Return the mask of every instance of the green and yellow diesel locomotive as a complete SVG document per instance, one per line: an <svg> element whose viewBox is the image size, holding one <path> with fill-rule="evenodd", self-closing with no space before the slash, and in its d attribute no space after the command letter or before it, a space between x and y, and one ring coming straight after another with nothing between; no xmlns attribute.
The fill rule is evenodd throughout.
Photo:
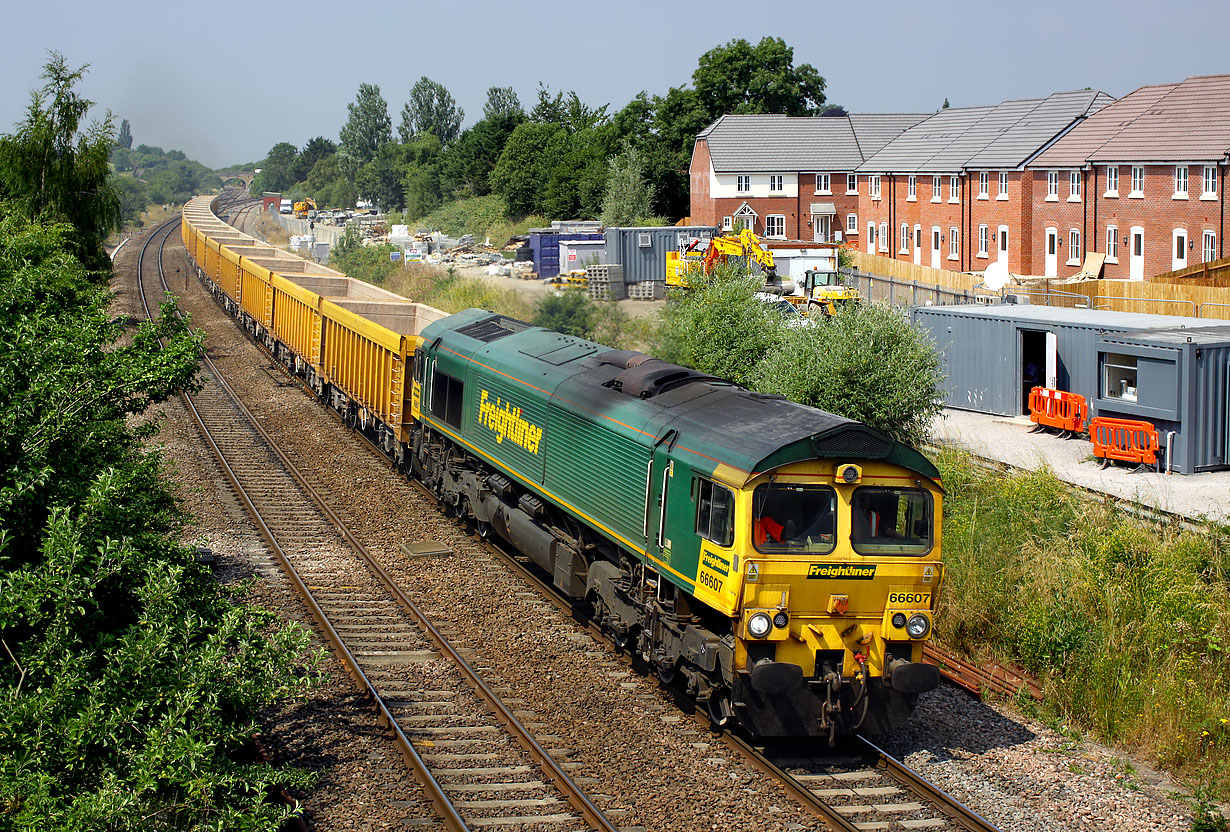
<svg viewBox="0 0 1230 832"><path fill-rule="evenodd" d="M886 733L907 717L916 695L938 685L939 669L921 661L942 576L940 549L941 489L936 468L921 454L858 423L773 396L758 394L686 368L535 327L482 310L468 310L425 326L414 360L411 411L417 426L407 456L416 474L448 506L527 553L571 597L590 601L595 619L667 679L677 677L720 724L734 720L761 737Z"/></svg>

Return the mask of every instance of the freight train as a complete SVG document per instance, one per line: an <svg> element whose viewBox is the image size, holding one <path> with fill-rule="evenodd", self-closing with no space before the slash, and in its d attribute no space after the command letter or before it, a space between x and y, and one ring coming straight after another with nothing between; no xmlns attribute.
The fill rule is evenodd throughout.
<svg viewBox="0 0 1230 832"><path fill-rule="evenodd" d="M907 717L918 695L938 685L939 670L921 660L943 574L941 551L942 492L938 472L923 455L861 424L634 352L614 349L474 308L451 316L271 249L216 219L209 197L199 197L184 209L183 240L203 279L246 328L353 426L368 433L391 459L431 490L447 510L515 546L549 575L560 592L584 605L615 640L694 696L717 724L737 723L759 738L889 733Z"/></svg>

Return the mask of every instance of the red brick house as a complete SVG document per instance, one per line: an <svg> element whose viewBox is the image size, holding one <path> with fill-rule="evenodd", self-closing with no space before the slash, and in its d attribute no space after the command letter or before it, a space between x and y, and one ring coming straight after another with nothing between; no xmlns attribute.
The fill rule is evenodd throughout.
<svg viewBox="0 0 1230 832"><path fill-rule="evenodd" d="M995 106L944 109L901 133L859 166L858 210L864 224L860 248L865 251L929 266L962 271L980 271L993 260L1005 260L1011 273L1031 273L1033 251L1022 241L1028 238L1037 199L1035 179L1026 166L1033 158L1114 100L1098 90L1084 90L1035 99L1007 101Z"/></svg>
<svg viewBox="0 0 1230 832"><path fill-rule="evenodd" d="M1227 162L1230 158L1230 75L1192 77L1180 83L1144 86L1089 117L1084 123L1039 154L1025 167L1036 196L1028 247L1035 274L1064 277L1078 272L1086 251L1105 254L1102 277L1133 280L1225 257Z"/></svg>
<svg viewBox="0 0 1230 832"><path fill-rule="evenodd" d="M858 216L858 181L855 170L872 154L924 116L915 114L857 114L840 117L791 117L779 115L724 115L697 136L691 162L691 223L699 225L715 225L727 231L748 227L765 238L833 242L858 238L861 228Z"/></svg>

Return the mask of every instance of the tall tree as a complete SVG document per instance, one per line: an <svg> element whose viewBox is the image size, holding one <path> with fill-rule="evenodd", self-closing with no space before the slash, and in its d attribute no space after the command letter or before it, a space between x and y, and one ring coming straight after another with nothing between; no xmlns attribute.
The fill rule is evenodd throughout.
<svg viewBox="0 0 1230 832"><path fill-rule="evenodd" d="M464 111L457 107L455 100L443 85L424 76L411 89L407 103L403 107L399 133L402 141L407 144L414 139L429 134L434 135L445 146L453 142L459 133Z"/></svg>
<svg viewBox="0 0 1230 832"><path fill-rule="evenodd" d="M296 183L305 181L308 175L318 162L325 157L336 153L338 145L322 136L317 136L308 141L298 155L295 161L293 176Z"/></svg>
<svg viewBox="0 0 1230 832"><path fill-rule="evenodd" d="M129 120L124 118L121 122L118 135L116 141L116 146L126 149L131 149L133 140Z"/></svg>
<svg viewBox="0 0 1230 832"><path fill-rule="evenodd" d="M272 147L262 164L259 185L261 190L280 191L288 189L296 182L296 166L298 154L298 149L292 144L285 142L280 142Z"/></svg>
<svg viewBox="0 0 1230 832"><path fill-rule="evenodd" d="M651 214L654 188L646 181L644 163L641 153L629 142L625 142L623 149L610 160L608 178L602 203L601 220L605 226L628 226L641 222Z"/></svg>
<svg viewBox="0 0 1230 832"><path fill-rule="evenodd" d="M693 76L693 85L703 104L713 119L727 113L773 113L797 116L813 115L825 101L825 79L809 64L794 65L793 49L780 38L765 37L755 46L740 38L708 51L701 56Z"/></svg>
<svg viewBox="0 0 1230 832"><path fill-rule="evenodd" d="M357 164L355 170L370 161L382 145L392 141L392 123L385 100L381 97L379 85L361 83L355 101L348 105L348 120L338 133L344 155Z"/></svg>
<svg viewBox="0 0 1230 832"><path fill-rule="evenodd" d="M497 87L493 86L488 89L487 100L484 106L484 118L489 119L507 117L523 116L524 112L518 97L512 87Z"/></svg>
<svg viewBox="0 0 1230 832"><path fill-rule="evenodd" d="M94 103L80 96L75 90L88 67L71 70L62 54L52 52L41 76L46 84L32 93L26 116L14 135L0 136L0 197L4 197L28 218L49 218L66 220L75 227L78 237L74 248L80 259L92 268L106 268L107 262L102 246L107 232L120 226L120 198L109 183L109 157L114 144L111 114L83 128L82 123Z"/></svg>

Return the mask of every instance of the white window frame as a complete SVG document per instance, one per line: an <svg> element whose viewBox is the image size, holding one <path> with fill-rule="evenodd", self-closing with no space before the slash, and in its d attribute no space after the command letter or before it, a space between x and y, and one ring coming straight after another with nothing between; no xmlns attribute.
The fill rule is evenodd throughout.
<svg viewBox="0 0 1230 832"><path fill-rule="evenodd" d="M1215 200L1217 197L1217 166L1203 165L1202 178L1202 188L1201 199Z"/></svg>
<svg viewBox="0 0 1230 832"><path fill-rule="evenodd" d="M948 260L954 261L959 259L959 228L952 225L949 229L949 249Z"/></svg>
<svg viewBox="0 0 1230 832"><path fill-rule="evenodd" d="M769 191L772 193L780 193L784 192L784 176L779 174L771 174L769 177Z"/></svg>
<svg viewBox="0 0 1230 832"><path fill-rule="evenodd" d="M988 257L989 231L988 225L984 224L980 224L978 228L978 251L976 256L984 259Z"/></svg>
<svg viewBox="0 0 1230 832"><path fill-rule="evenodd" d="M887 238L888 226L887 222L880 222L878 230L878 245L877 247L879 251L889 251L888 242Z"/></svg>
<svg viewBox="0 0 1230 832"><path fill-rule="evenodd" d="M1217 243L1215 231L1206 229L1202 233L1202 262L1206 263L1211 262L1217 259L1217 252L1216 245Z"/></svg>
<svg viewBox="0 0 1230 832"><path fill-rule="evenodd" d="M942 176L932 176L932 186L933 192L931 202L938 203L942 200Z"/></svg>
<svg viewBox="0 0 1230 832"><path fill-rule="evenodd" d="M1144 166L1131 166L1131 189L1129 193L1129 198L1143 198L1143 194L1144 174L1145 170Z"/></svg>
<svg viewBox="0 0 1230 832"><path fill-rule="evenodd" d="M901 223L900 228L900 244L898 254L909 254L910 230L908 223Z"/></svg>
<svg viewBox="0 0 1230 832"><path fill-rule="evenodd" d="M1189 198L1189 168L1186 166L1175 166L1174 175L1175 191L1172 198L1184 200Z"/></svg>
<svg viewBox="0 0 1230 832"><path fill-rule="evenodd" d="M998 175L998 188L996 200L1008 200L1009 178L1008 172L1004 171L1000 171Z"/></svg>
<svg viewBox="0 0 1230 832"><path fill-rule="evenodd" d="M815 187L815 193L819 195L831 195L831 178L829 173L817 173L815 176L816 180Z"/></svg>
<svg viewBox="0 0 1230 832"><path fill-rule="evenodd" d="M855 235L859 233L858 224L858 215L855 213L851 213L847 215L846 222L846 229L847 235Z"/></svg>
<svg viewBox="0 0 1230 832"><path fill-rule="evenodd" d="M849 173L847 176L847 180L846 195L854 195L858 194L858 175L854 173Z"/></svg>
<svg viewBox="0 0 1230 832"><path fill-rule="evenodd" d="M878 175L873 175L869 177L869 195L871 199L876 200L881 199L881 177Z"/></svg>
<svg viewBox="0 0 1230 832"><path fill-rule="evenodd" d="M785 214L767 214L764 218L765 237L775 239L785 239ZM780 225L780 233L772 233L770 230L770 225L775 219Z"/></svg>
<svg viewBox="0 0 1230 832"><path fill-rule="evenodd" d="M917 201L917 179L916 175L909 175L907 183L907 201Z"/></svg>
<svg viewBox="0 0 1230 832"><path fill-rule="evenodd" d="M1105 174L1106 186L1104 197L1118 198L1119 194L1118 192L1119 180L1119 168L1116 164L1115 166L1106 166L1104 170Z"/></svg>
<svg viewBox="0 0 1230 832"><path fill-rule="evenodd" d="M1118 227L1114 225L1108 225L1106 229L1105 263L1118 264L1118 249L1119 245L1118 234Z"/></svg>
<svg viewBox="0 0 1230 832"><path fill-rule="evenodd" d="M751 192L751 176L741 174L736 176L736 191L740 194L746 194Z"/></svg>
<svg viewBox="0 0 1230 832"><path fill-rule="evenodd" d="M1171 248L1172 262L1172 270L1181 268L1185 268L1190 265L1191 259L1188 254L1192 247L1191 238L1186 229L1182 228L1176 228L1172 230L1172 244ZM1180 250L1182 253L1181 261L1175 254L1176 250ZM1181 248L1178 244L1180 236L1183 241Z"/></svg>
<svg viewBox="0 0 1230 832"><path fill-rule="evenodd" d="M1081 233L1079 229L1074 228L1070 228L1069 232L1068 249L1068 258L1065 265L1073 266L1074 265L1079 266L1081 262Z"/></svg>
<svg viewBox="0 0 1230 832"><path fill-rule="evenodd" d="M722 231L729 231L733 230L733 218L730 216L724 216L722 219Z"/></svg>
<svg viewBox="0 0 1230 832"><path fill-rule="evenodd" d="M958 203L960 199L959 194L959 175L950 175L949 180L949 188L950 190L948 202L951 203Z"/></svg>
<svg viewBox="0 0 1230 832"><path fill-rule="evenodd" d="M989 199L989 171L980 171L978 175L979 179L978 192L977 199L982 200Z"/></svg>
<svg viewBox="0 0 1230 832"><path fill-rule="evenodd" d="M1058 190L1059 172L1054 170L1047 170L1047 193L1044 201L1058 201Z"/></svg>
<svg viewBox="0 0 1230 832"><path fill-rule="evenodd" d="M1069 171L1069 195L1067 199L1068 202L1080 202L1082 194L1082 176L1079 170Z"/></svg>

